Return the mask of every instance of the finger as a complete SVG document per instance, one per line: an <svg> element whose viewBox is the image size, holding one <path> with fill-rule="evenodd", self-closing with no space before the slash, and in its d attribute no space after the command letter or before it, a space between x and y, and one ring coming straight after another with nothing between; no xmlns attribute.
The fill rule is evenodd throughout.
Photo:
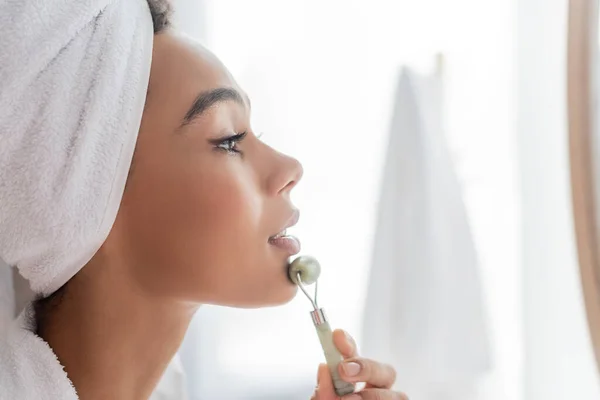
<svg viewBox="0 0 600 400"><path fill-rule="evenodd" d="M353 338L345 331L340 329L333 330L333 341L336 347L341 354L345 358L356 357L358 356L357 347L355 342Z"/></svg>
<svg viewBox="0 0 600 400"><path fill-rule="evenodd" d="M377 362L366 358L354 357L343 361L339 366L339 372L342 378L343 379L348 382L366 382L369 387L388 389L392 387L396 379L396 372L394 368L387 364Z"/></svg>
<svg viewBox="0 0 600 400"><path fill-rule="evenodd" d="M318 369L317 380L317 387L315 393L311 399L318 400L335 400L339 397L336 396L332 380L331 374L327 365L325 364L320 364Z"/></svg>
<svg viewBox="0 0 600 400"><path fill-rule="evenodd" d="M365 400L410 400L406 394L398 392L394 392L386 389L372 388L374 389L365 389L359 393L360 399Z"/></svg>

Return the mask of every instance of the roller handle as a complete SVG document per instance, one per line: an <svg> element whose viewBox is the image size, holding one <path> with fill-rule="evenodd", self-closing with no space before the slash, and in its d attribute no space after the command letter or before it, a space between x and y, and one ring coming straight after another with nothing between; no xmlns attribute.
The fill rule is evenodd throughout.
<svg viewBox="0 0 600 400"><path fill-rule="evenodd" d="M353 393L355 390L355 384L344 381L340 376L338 367L343 358L333 342L333 333L322 308L311 312L312 317L326 360L328 366L332 377L333 385L338 396L342 396Z"/></svg>

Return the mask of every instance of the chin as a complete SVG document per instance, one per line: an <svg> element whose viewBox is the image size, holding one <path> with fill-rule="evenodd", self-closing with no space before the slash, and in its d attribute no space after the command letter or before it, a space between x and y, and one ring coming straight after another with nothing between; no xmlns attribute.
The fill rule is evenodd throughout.
<svg viewBox="0 0 600 400"><path fill-rule="evenodd" d="M280 306L289 303L293 299L294 299L298 291L298 286L288 283L286 288L271 292L270 292L268 296L257 296L257 298L251 299L245 299L234 304L229 304L230 307L253 309L257 308L272 307Z"/></svg>
<svg viewBox="0 0 600 400"><path fill-rule="evenodd" d="M293 284L289 284L289 288L286 289L288 290L282 291L282 296L279 298L275 299L271 305L275 306L289 303L292 299L294 299L298 291L299 290L297 285Z"/></svg>

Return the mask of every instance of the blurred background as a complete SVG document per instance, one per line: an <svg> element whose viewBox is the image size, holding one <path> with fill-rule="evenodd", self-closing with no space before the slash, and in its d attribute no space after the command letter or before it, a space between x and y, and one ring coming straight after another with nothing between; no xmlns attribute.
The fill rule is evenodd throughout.
<svg viewBox="0 0 600 400"><path fill-rule="evenodd" d="M178 27L205 44L223 60L253 101L253 127L267 143L302 160L305 176L293 198L303 215L293 233L303 242L303 253L315 255L324 266L318 295L333 324L354 334L364 355L384 357L399 369L398 387L419 399L541 400L599 398L600 394L579 281L571 212L565 99L567 0L422 0L418 1L302 0L176 0ZM291 304L273 309L241 310L205 307L200 310L181 351L191 399L308 399L314 387L317 364L324 359L309 316L310 304L301 294ZM448 344L453 351L435 351Z"/></svg>

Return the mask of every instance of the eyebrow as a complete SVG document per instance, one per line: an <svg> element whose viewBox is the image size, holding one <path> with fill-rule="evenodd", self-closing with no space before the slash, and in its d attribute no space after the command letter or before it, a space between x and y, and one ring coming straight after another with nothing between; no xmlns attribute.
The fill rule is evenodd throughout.
<svg viewBox="0 0 600 400"><path fill-rule="evenodd" d="M232 88L222 87L200 93L195 100L183 119L182 126L187 125L200 116L214 105L222 102L233 101L244 107L250 107L250 102L248 98L244 96L238 91Z"/></svg>

